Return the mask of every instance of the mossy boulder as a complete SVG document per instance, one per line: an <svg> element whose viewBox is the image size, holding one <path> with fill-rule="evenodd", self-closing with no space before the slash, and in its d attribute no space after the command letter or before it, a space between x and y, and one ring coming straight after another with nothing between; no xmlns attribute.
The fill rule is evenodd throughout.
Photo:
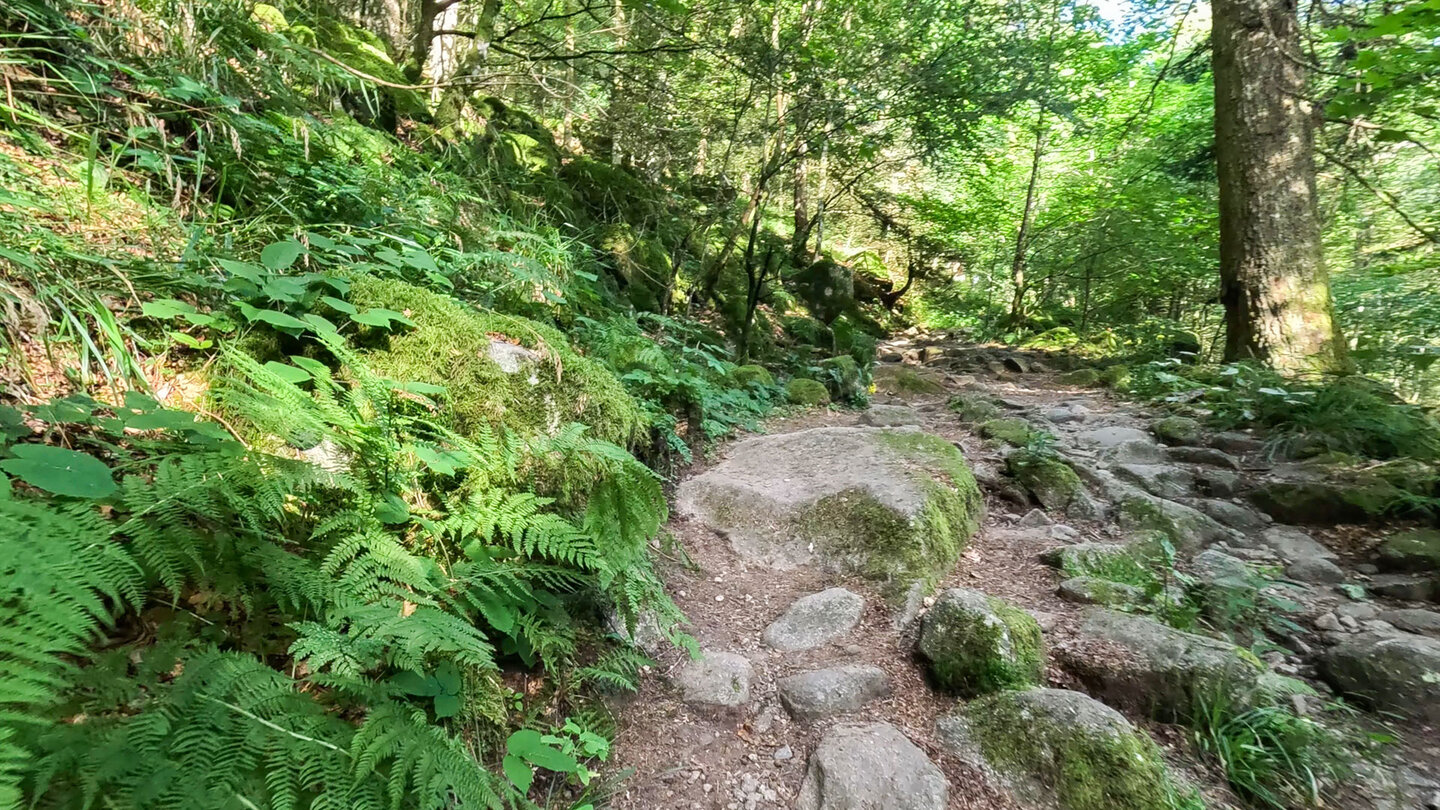
<svg viewBox="0 0 1440 810"><path fill-rule="evenodd" d="M1044 508L1051 510L1065 510L1077 499L1084 496L1084 487L1078 475L1070 465L1055 454L1024 450L1010 454L1006 461L1008 471L1015 480L1035 497Z"/></svg>
<svg viewBox="0 0 1440 810"><path fill-rule="evenodd" d="M740 386L757 385L765 387L775 386L775 381L771 372L762 366L752 364L739 366L731 370L729 378Z"/></svg>
<svg viewBox="0 0 1440 810"><path fill-rule="evenodd" d="M1202 438L1202 428L1199 422L1192 418L1180 416L1171 416L1159 420L1152 424L1151 428L1154 433L1162 442L1172 445L1194 445L1199 444Z"/></svg>
<svg viewBox="0 0 1440 810"><path fill-rule="evenodd" d="M972 701L937 723L937 735L943 749L999 781L1030 806L1068 810L1156 810L1173 806L1172 797L1187 793L1170 774L1161 751L1149 737L1117 711L1081 693L1069 690L1038 688L992 694Z"/></svg>
<svg viewBox="0 0 1440 810"><path fill-rule="evenodd" d="M1101 373L1092 368L1081 368L1060 375L1057 379L1060 384L1081 387L1094 387L1101 383Z"/></svg>
<svg viewBox="0 0 1440 810"><path fill-rule="evenodd" d="M1400 459L1375 466L1359 467L1320 465L1317 471L1321 477L1311 480L1278 480L1262 483L1249 493L1251 502L1279 522L1297 524L1373 523L1389 519L1424 516L1421 505L1440 494L1440 472L1434 465L1411 459Z"/></svg>
<svg viewBox="0 0 1440 810"><path fill-rule="evenodd" d="M1211 544L1233 540L1236 534L1209 516L1186 505L1154 496L1127 485L1116 509L1116 518L1121 528L1136 533L1157 533L1166 536L1176 549L1186 553L1193 553Z"/></svg>
<svg viewBox="0 0 1440 810"><path fill-rule="evenodd" d="M875 389L879 392L902 397L920 395L934 395L944 392L943 375L932 370L914 367L896 363L883 363L877 365L872 372Z"/></svg>
<svg viewBox="0 0 1440 810"><path fill-rule="evenodd" d="M827 258L822 258L794 275L794 285L801 298L816 318L828 324L855 308L855 293L853 272L850 268Z"/></svg>
<svg viewBox="0 0 1440 810"><path fill-rule="evenodd" d="M1440 722L1440 640L1407 633L1367 632L1349 637L1331 649L1321 660L1320 673L1325 680L1342 692L1369 706L1416 718L1432 724Z"/></svg>
<svg viewBox="0 0 1440 810"><path fill-rule="evenodd" d="M1114 365L1103 369L1100 373L1101 382L1110 388L1123 389L1129 386L1131 379L1131 373L1129 367L1122 365Z"/></svg>
<svg viewBox="0 0 1440 810"><path fill-rule="evenodd" d="M443 386L447 392L440 398L448 421L461 435L500 426L524 435L552 434L571 422L586 424L593 436L625 445L640 438L649 425L643 411L608 368L575 352L566 336L551 326L526 319L477 310L448 297L399 281L364 276L353 279L349 301L362 308L381 307L403 312L417 325L412 329L364 336L366 361L376 373L400 381L415 381Z"/></svg>
<svg viewBox="0 0 1440 810"><path fill-rule="evenodd" d="M803 378L794 378L785 385L786 399L791 404L810 407L828 405L831 400L829 391L825 385L819 381Z"/></svg>
<svg viewBox="0 0 1440 810"><path fill-rule="evenodd" d="M978 394L962 393L951 397L947 404L948 409L962 421L971 423L987 421L998 417L1000 413L1000 407L987 397Z"/></svg>
<svg viewBox="0 0 1440 810"><path fill-rule="evenodd" d="M943 689L968 697L1040 683L1044 659L1043 638L1038 623L1030 614L1001 600L971 589L953 588L943 592L923 619L918 648L937 684Z"/></svg>
<svg viewBox="0 0 1440 810"><path fill-rule="evenodd" d="M1057 588L1057 595L1064 600L1080 604L1098 605L1121 608L1143 604L1147 601L1145 591L1137 586L1091 576L1077 576L1062 581Z"/></svg>
<svg viewBox="0 0 1440 810"><path fill-rule="evenodd" d="M1430 529L1422 529L1397 533L1386 538L1377 549L1377 564L1386 571L1419 573L1432 572L1440 572L1440 530Z"/></svg>
<svg viewBox="0 0 1440 810"><path fill-rule="evenodd" d="M1020 344L1019 348L1044 351L1064 351L1072 349L1083 341L1071 328L1062 326L1052 328L1037 334L1027 339Z"/></svg>
<svg viewBox="0 0 1440 810"><path fill-rule="evenodd" d="M821 361L820 366L827 376L827 387L835 401L850 403L860 403L865 400L866 390L861 369L852 356L841 355Z"/></svg>
<svg viewBox="0 0 1440 810"><path fill-rule="evenodd" d="M1023 419L1015 417L1008 417L988 420L979 424L976 431L981 437L1001 442L1005 444L1022 447L1030 443L1035 434L1029 422Z"/></svg>
<svg viewBox="0 0 1440 810"><path fill-rule="evenodd" d="M983 499L962 454L946 439L912 429L844 428L830 427L748 439L732 446L726 459L703 474L682 482L677 493L678 510L723 533L742 559L783 568L810 563L870 579L897 600L916 582L931 589L955 564L983 515Z"/></svg>

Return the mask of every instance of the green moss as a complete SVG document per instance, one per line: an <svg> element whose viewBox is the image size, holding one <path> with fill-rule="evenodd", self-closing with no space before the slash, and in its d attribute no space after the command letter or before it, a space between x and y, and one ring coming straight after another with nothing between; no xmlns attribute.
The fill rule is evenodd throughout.
<svg viewBox="0 0 1440 810"><path fill-rule="evenodd" d="M1123 365L1114 365L1106 368L1100 372L1101 380L1106 386L1117 389L1124 389L1128 387L1131 380L1131 374L1129 368Z"/></svg>
<svg viewBox="0 0 1440 810"><path fill-rule="evenodd" d="M1004 418L992 419L982 423L977 427L977 431L983 438L995 440L1011 445L1023 447L1031 442L1035 434L1026 420L1019 418Z"/></svg>
<svg viewBox="0 0 1440 810"><path fill-rule="evenodd" d="M828 375L828 387L835 401L861 404L865 398L865 390L860 369L855 360L850 355L841 355L821 361L820 366Z"/></svg>
<svg viewBox="0 0 1440 810"><path fill-rule="evenodd" d="M731 379L739 385L746 386L753 384L768 387L775 385L775 380L771 372L762 366L750 364L736 367L730 373Z"/></svg>
<svg viewBox="0 0 1440 810"><path fill-rule="evenodd" d="M1060 375L1057 379L1061 384L1082 387L1092 387L1101 383L1101 374L1093 368L1082 368Z"/></svg>
<svg viewBox="0 0 1440 810"><path fill-rule="evenodd" d="M548 434L573 421L585 424L596 437L623 444L639 439L649 425L643 412L608 368L575 352L566 337L553 327L526 319L475 310L449 298L400 281L361 277L354 279L349 300L361 307L382 307L404 312L418 325L413 330L372 336L379 343L365 355L376 373L399 380L423 382L445 386L444 405L451 424L462 435L483 427L502 426L525 435ZM491 356L492 338L528 348L536 355L533 364L508 374Z"/></svg>
<svg viewBox="0 0 1440 810"><path fill-rule="evenodd" d="M961 394L953 395L946 406L964 422L981 422L996 418L1000 412L1000 407L984 396L973 394Z"/></svg>
<svg viewBox="0 0 1440 810"><path fill-rule="evenodd" d="M1180 794L1170 776L1160 749L1140 730L1118 726L1101 730L1079 726L1063 717L1033 710L1023 699L1023 693L1008 692L983 697L966 705L964 712L967 723L987 762L998 770L1020 772L1053 790L1061 810L1157 810L1177 805Z"/></svg>
<svg viewBox="0 0 1440 810"><path fill-rule="evenodd" d="M1423 529L1397 533L1385 539L1378 548L1379 562L1385 569L1417 572L1440 571L1440 530L1430 529Z"/></svg>
<svg viewBox="0 0 1440 810"><path fill-rule="evenodd" d="M1192 445L1198 443L1201 437L1201 427L1198 421L1189 417L1173 416L1159 420L1152 425L1152 430L1157 437L1168 444L1177 445Z"/></svg>
<svg viewBox="0 0 1440 810"><path fill-rule="evenodd" d="M789 381L785 387L787 401L792 404L804 406L821 406L830 404L830 395L825 385L817 381L803 378L796 378Z"/></svg>
<svg viewBox="0 0 1440 810"><path fill-rule="evenodd" d="M1023 450L1010 455L1007 461L1007 468L1011 475L1047 509L1062 509L1070 505L1083 491L1083 485L1077 473L1064 461L1054 454Z"/></svg>
<svg viewBox="0 0 1440 810"><path fill-rule="evenodd" d="M1032 336L1020 344L1020 348L1048 351L1063 351L1073 348L1081 342L1081 338L1070 328L1061 326L1053 328Z"/></svg>
<svg viewBox="0 0 1440 810"><path fill-rule="evenodd" d="M881 440L899 456L914 463L916 480L925 492L925 501L917 516L910 518L882 504L862 490L848 490L821 500L798 519L800 534L822 546L827 553L863 561L856 573L880 583L888 598L899 600L915 581L930 591L954 567L972 535L977 531L984 514L984 502L977 483L959 451L943 438L917 431L883 431Z"/></svg>
<svg viewBox="0 0 1440 810"><path fill-rule="evenodd" d="M876 367L873 373L876 389L887 393L900 394L933 395L944 391L943 383L932 374L920 372L913 368L898 364L881 364Z"/></svg>
<svg viewBox="0 0 1440 810"><path fill-rule="evenodd" d="M1043 636L1035 617L1001 600L973 591L954 589L943 594L926 616L919 646L938 685L943 689L968 697L1040 683L1045 655Z"/></svg>

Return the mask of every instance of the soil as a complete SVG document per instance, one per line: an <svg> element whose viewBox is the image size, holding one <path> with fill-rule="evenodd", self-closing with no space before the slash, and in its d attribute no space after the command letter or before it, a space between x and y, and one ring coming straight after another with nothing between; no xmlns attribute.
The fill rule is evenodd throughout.
<svg viewBox="0 0 1440 810"><path fill-rule="evenodd" d="M613 707L620 724L610 763L616 772L630 772L610 801L619 810L709 808L794 807L810 753L833 723L859 720L890 722L926 752L950 780L950 808L997 810L1021 807L978 772L940 750L935 737L935 721L956 703L930 686L914 652L914 636L895 629L890 608L870 584L808 567L779 571L739 559L726 539L697 522L677 516L668 526L689 560L666 562L664 573L672 598L690 619L689 631L702 648L741 653L752 661L751 699L737 710L712 711L685 704L669 678L689 657L678 649L661 652L637 694L618 699ZM952 351L946 351L947 391L939 396L873 396L873 402L910 405L922 415L922 429L950 439L960 447L982 482L1001 477L1004 449L979 439L944 404L958 390L976 391L998 399L1017 412L1078 401L1091 411L1081 424L1042 426L1058 434L1107 426L1144 428L1161 414L1101 390L1061 386L1047 361L1032 355L1025 363L1031 373L1000 371L979 361L976 374L960 374ZM1030 509L987 488L987 517L957 566L941 587L966 586L1012 601L1039 618L1050 650L1074 638L1082 607L1056 597L1057 572L1038 561L1037 554L1059 542L1037 544L1033 532L1016 531L1011 526ZM813 723L790 719L776 697L776 680L797 672L847 663L871 663L889 673L892 693L852 714ZM861 622L841 640L811 651L782 653L761 644L761 631L799 598L838 584L867 598ZM1195 753L1187 730L1131 717L1151 732L1176 771L1200 787L1209 808L1243 807L1214 766ZM1440 756L1430 729L1392 725L1401 742L1394 751L1422 773L1440 774ZM764 426L767 433L859 424L859 411L812 410L771 420ZM1380 532L1374 527L1339 527L1314 534L1352 563L1364 560L1361 552ZM1117 541L1121 536L1116 526L1067 521L1085 541ZM1080 688L1051 657L1045 673L1050 686ZM881 348L892 353L912 351L920 341L901 339ZM1263 472L1270 464L1246 458L1246 466Z"/></svg>

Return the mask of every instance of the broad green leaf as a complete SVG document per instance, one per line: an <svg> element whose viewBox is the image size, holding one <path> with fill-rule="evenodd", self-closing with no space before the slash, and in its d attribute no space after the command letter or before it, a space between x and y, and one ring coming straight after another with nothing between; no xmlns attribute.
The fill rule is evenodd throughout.
<svg viewBox="0 0 1440 810"><path fill-rule="evenodd" d="M264 266L274 271L280 271L288 268L298 259L304 249L300 243L291 240L269 244L261 251L261 261Z"/></svg>
<svg viewBox="0 0 1440 810"><path fill-rule="evenodd" d="M0 468L33 486L59 495L93 499L106 497L117 490L109 468L93 456L73 450L46 445L28 444L11 447L11 452L17 457L0 461Z"/></svg>
<svg viewBox="0 0 1440 810"><path fill-rule="evenodd" d="M457 694L444 693L437 695L434 699L434 705L435 713L437 718L447 718L457 715L462 705L461 699Z"/></svg>
<svg viewBox="0 0 1440 810"><path fill-rule="evenodd" d="M296 385L311 381L311 375L306 371L297 367L275 361L267 361L263 366L269 371L285 381Z"/></svg>
<svg viewBox="0 0 1440 810"><path fill-rule="evenodd" d="M530 766L521 758L511 755L506 755L502 761L502 768L506 776L521 793L528 793L533 782L534 775Z"/></svg>
<svg viewBox="0 0 1440 810"><path fill-rule="evenodd" d="M381 308L373 308L350 316L353 321L370 326L389 329L392 322L398 322L408 326L414 327L415 323L403 314L397 311Z"/></svg>
<svg viewBox="0 0 1440 810"><path fill-rule="evenodd" d="M281 329L305 329L311 325L307 322L286 313L275 310L262 309L240 302L238 307L245 318L252 322L262 322Z"/></svg>
<svg viewBox="0 0 1440 810"><path fill-rule="evenodd" d="M417 696L432 697L440 693L438 684L434 678L411 671L404 671L395 675L392 680L395 686L408 694Z"/></svg>
<svg viewBox="0 0 1440 810"><path fill-rule="evenodd" d="M141 304L142 312L145 316L165 320L171 319L183 315L195 314L196 310L194 306L176 299L159 299Z"/></svg>
<svg viewBox="0 0 1440 810"><path fill-rule="evenodd" d="M213 341L206 339L200 339L179 331L173 331L168 334L175 342L190 349L201 350L213 347Z"/></svg>
<svg viewBox="0 0 1440 810"><path fill-rule="evenodd" d="M320 300L332 308L345 314L354 315L358 313L358 309L353 305L341 299L331 296L322 296Z"/></svg>

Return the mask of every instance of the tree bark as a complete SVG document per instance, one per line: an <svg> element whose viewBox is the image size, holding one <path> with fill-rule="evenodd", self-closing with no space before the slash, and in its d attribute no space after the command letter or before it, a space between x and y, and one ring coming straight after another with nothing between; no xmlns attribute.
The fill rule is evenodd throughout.
<svg viewBox="0 0 1440 810"><path fill-rule="evenodd" d="M1214 0L1213 13L1216 154L1219 180L1221 299L1226 311L1226 361L1258 359L1285 373L1334 373L1348 370L1345 344L1335 323L1318 222L1314 149L1315 111L1305 97L1306 77L1300 54L1296 0Z"/></svg>
<svg viewBox="0 0 1440 810"><path fill-rule="evenodd" d="M1029 232L1033 222L1039 174L1043 155L1045 110L1042 106L1037 121L1032 161L1022 215L1017 232L1016 246L1011 269L1011 281L1014 288L1009 318L1012 326L1018 326L1024 322L1025 317L1024 298L1026 290L1025 271Z"/></svg>

